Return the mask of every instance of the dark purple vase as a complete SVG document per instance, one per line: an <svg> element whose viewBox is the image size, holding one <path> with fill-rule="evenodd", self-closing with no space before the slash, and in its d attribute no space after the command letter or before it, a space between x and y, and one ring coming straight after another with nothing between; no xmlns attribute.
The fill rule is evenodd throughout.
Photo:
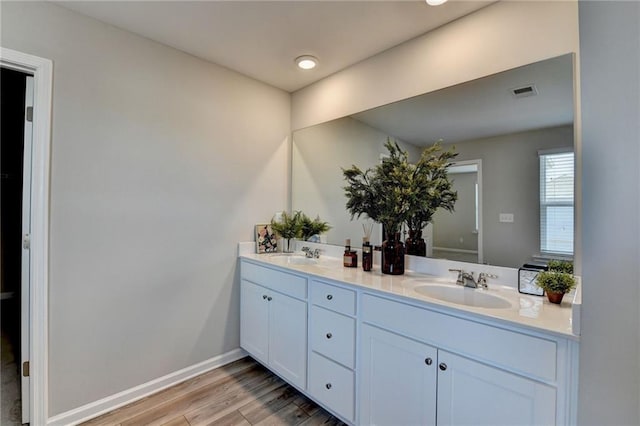
<svg viewBox="0 0 640 426"><path fill-rule="evenodd" d="M400 233L387 233L387 239L382 244L382 274L399 275L404 274L404 267L405 261L404 256L405 254L404 245L400 239Z"/></svg>
<svg viewBox="0 0 640 426"><path fill-rule="evenodd" d="M405 240L406 250L406 254L411 255L426 257L426 244L422 236L422 230L416 231L409 230L409 237Z"/></svg>

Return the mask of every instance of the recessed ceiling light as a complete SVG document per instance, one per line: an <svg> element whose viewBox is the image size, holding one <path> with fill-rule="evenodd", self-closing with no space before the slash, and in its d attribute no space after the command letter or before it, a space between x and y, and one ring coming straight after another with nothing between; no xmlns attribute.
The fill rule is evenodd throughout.
<svg viewBox="0 0 640 426"><path fill-rule="evenodd" d="M436 6L441 5L447 2L447 0L426 0L427 4L428 4L431 6Z"/></svg>
<svg viewBox="0 0 640 426"><path fill-rule="evenodd" d="M295 61L298 67L305 70L309 70L314 68L316 67L318 63L318 59L313 56L309 55L304 55L296 58Z"/></svg>

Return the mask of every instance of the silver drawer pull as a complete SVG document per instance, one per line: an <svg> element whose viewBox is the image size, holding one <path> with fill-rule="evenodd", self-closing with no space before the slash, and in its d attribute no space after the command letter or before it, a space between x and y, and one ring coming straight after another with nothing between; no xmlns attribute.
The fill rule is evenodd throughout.
<svg viewBox="0 0 640 426"><path fill-rule="evenodd" d="M330 389L332 388L332 384L330 383L328 383L324 386L326 386L326 389Z"/></svg>
<svg viewBox="0 0 640 426"><path fill-rule="evenodd" d="M270 301L272 300L272 297L267 297L267 300Z"/></svg>
<svg viewBox="0 0 640 426"><path fill-rule="evenodd" d="M432 365L432 358L429 357L425 359L425 361L426 365L430 365L428 366Z"/></svg>
<svg viewBox="0 0 640 426"><path fill-rule="evenodd" d="M332 337L332 333L327 333L326 336L327 339L331 339Z"/></svg>
<svg viewBox="0 0 640 426"><path fill-rule="evenodd" d="M266 295L261 296L264 297L262 298L266 300L268 296Z"/></svg>
<svg viewBox="0 0 640 426"><path fill-rule="evenodd" d="M334 297L330 294L329 294L326 296L327 300L332 300L333 298Z"/></svg>
<svg viewBox="0 0 640 426"><path fill-rule="evenodd" d="M440 363L439 366L440 370L445 371L447 369L447 365L444 363Z"/></svg>

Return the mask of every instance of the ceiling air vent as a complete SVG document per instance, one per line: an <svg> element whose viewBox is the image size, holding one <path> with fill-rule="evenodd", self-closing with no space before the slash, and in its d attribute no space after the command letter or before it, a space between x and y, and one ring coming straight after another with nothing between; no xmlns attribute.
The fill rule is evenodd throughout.
<svg viewBox="0 0 640 426"><path fill-rule="evenodd" d="M517 98L522 98L532 96L534 96L538 94L537 88L536 88L535 84L532 84L528 85L515 88L510 89L510 91L516 99Z"/></svg>

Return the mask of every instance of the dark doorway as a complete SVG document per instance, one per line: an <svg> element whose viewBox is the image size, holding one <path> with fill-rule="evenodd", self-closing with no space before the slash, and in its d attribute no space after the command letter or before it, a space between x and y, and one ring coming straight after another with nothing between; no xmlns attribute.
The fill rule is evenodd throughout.
<svg viewBox="0 0 640 426"><path fill-rule="evenodd" d="M21 424L20 376L21 308L22 206L23 182L23 168L26 74L18 71L0 68L0 176L1 180L0 195L1 238L0 251L1 325L2 334L1 357L2 392L0 424L5 425Z"/></svg>

